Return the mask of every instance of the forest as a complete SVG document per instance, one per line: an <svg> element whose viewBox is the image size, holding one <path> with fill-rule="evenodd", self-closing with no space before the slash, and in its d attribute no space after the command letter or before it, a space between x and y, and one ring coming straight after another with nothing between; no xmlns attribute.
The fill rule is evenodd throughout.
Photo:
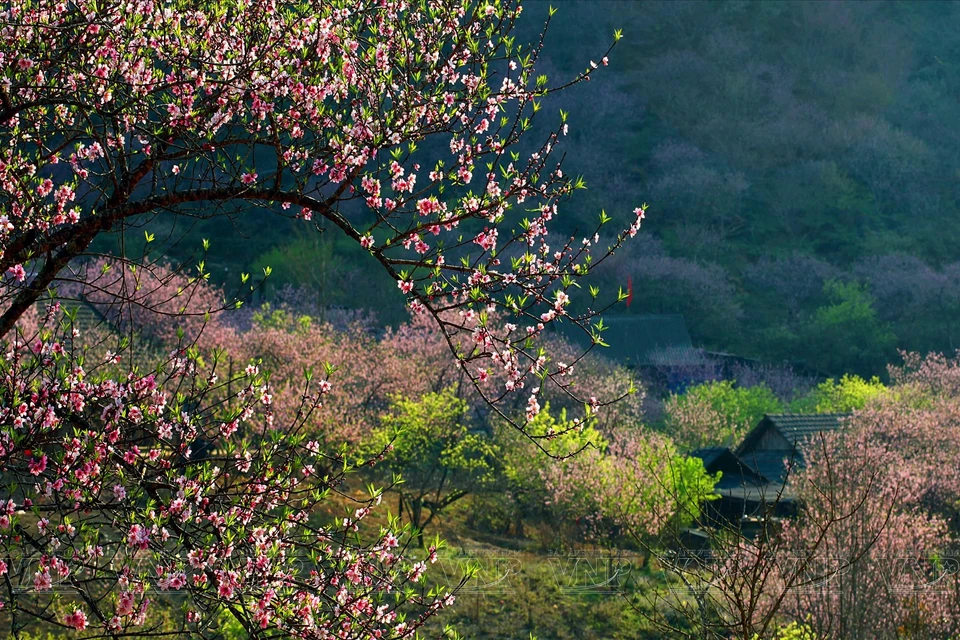
<svg viewBox="0 0 960 640"><path fill-rule="evenodd" d="M429 638L787 640L943 639L960 638L960 250L960 133L960 6L944 2L504 0L209 0L17 0L0 5L0 632L19 640L61 638Z"/></svg>

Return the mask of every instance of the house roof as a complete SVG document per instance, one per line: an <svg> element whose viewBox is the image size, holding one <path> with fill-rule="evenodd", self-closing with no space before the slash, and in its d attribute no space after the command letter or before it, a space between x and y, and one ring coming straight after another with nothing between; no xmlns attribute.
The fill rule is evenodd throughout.
<svg viewBox="0 0 960 640"><path fill-rule="evenodd" d="M746 451L751 451L763 435L770 429L774 429L794 447L811 439L820 433L827 433L839 430L844 424L845 419L851 414L831 413L827 414L771 414L765 415L756 426L746 436L735 452L742 457Z"/></svg>
<svg viewBox="0 0 960 640"><path fill-rule="evenodd" d="M811 440L821 433L833 432L842 428L850 414L832 413L828 414L766 414L746 436L736 451L736 455L755 472L770 482L784 483L789 475L788 466L790 462L796 467L802 467L804 463L802 452L797 447ZM792 447L781 450L761 450L756 448L765 433L772 429L776 430Z"/></svg>
<svg viewBox="0 0 960 640"><path fill-rule="evenodd" d="M699 362L702 358L702 354L694 349L683 316L679 314L662 314L658 315L611 315L603 317L603 323L607 328L602 333L602 339L611 347L603 349L604 355L637 366L656 364L670 364L677 360L686 361L692 358ZM563 323L558 329L563 336L579 344L589 346L590 338L583 331L569 323Z"/></svg>
<svg viewBox="0 0 960 640"><path fill-rule="evenodd" d="M732 453L728 447L706 447L691 451L689 455L692 457L697 457L702 460L705 468L709 467L718 461L724 454L728 452Z"/></svg>
<svg viewBox="0 0 960 640"><path fill-rule="evenodd" d="M799 452L795 452L779 450L759 450L746 452L740 458L748 468L762 478L764 482L769 483L782 484L786 482L791 474L791 469L803 468L803 459Z"/></svg>
<svg viewBox="0 0 960 640"><path fill-rule="evenodd" d="M740 487L722 488L717 491L723 497L741 500L741 501L762 504L771 504L775 502L785 502L793 500L797 497L794 492L789 486L776 483L770 483L763 485L745 485Z"/></svg>
<svg viewBox="0 0 960 640"><path fill-rule="evenodd" d="M689 455L701 459L706 471L711 474L722 472L721 477L717 485L717 489L743 486L766 482L765 478L761 476L727 447L711 447L693 450Z"/></svg>
<svg viewBox="0 0 960 640"><path fill-rule="evenodd" d="M828 414L788 414L768 415L764 417L771 421L774 427L778 430L789 440L795 444L808 439L820 433L825 433L839 430L843 426L844 420L851 414L832 413Z"/></svg>

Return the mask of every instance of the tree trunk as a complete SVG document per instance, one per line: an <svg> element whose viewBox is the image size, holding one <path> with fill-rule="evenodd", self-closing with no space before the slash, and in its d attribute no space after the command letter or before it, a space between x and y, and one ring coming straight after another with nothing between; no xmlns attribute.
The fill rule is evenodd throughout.
<svg viewBox="0 0 960 640"><path fill-rule="evenodd" d="M424 537L421 525L422 519L422 510L423 506L421 497L413 500L411 513L412 519L412 525L417 532L416 537L417 541L421 548L424 548Z"/></svg>

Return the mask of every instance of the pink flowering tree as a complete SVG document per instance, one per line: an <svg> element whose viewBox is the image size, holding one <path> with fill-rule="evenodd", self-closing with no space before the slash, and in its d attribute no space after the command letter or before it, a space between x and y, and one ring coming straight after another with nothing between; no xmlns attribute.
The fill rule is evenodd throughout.
<svg viewBox="0 0 960 640"><path fill-rule="evenodd" d="M767 586L764 604L782 605L781 613L808 623L819 638L852 638L953 637L958 631L956 612L957 565L950 551L953 539L943 518L922 508L923 479L898 466L899 457L873 428L872 417L864 414L846 435L828 438L808 452L809 467L797 476L798 491L805 504L798 520L786 523L780 533L783 554ZM800 581L793 574L798 567L795 558L808 559ZM838 513L850 514L846 518L836 519ZM792 577L795 584L785 588Z"/></svg>
<svg viewBox="0 0 960 640"><path fill-rule="evenodd" d="M338 331L326 323L294 320L292 316L272 313L270 324L256 323L250 330L240 331L222 326L203 338L204 347L212 343L222 346L233 360L235 368L242 368L242 363L256 360L270 375L274 407L280 421L286 422L295 418L300 410L304 386L304 371L313 371L321 375L327 366L336 371L326 399L305 425L311 437L328 446L355 445L368 436L379 423L379 416L388 409L391 395L403 393L406 397L415 398L431 390L430 375L442 375L443 367L434 368L431 358L400 349L390 333L381 341L368 334L361 325ZM435 343L445 356L447 368L452 369L453 358L434 332L430 341L425 333L410 340L425 346ZM401 327L397 332L406 332L409 327Z"/></svg>
<svg viewBox="0 0 960 640"><path fill-rule="evenodd" d="M504 391L522 387L529 373L551 373L542 354L528 343L551 321L566 314L574 281L601 261L607 250L637 231L644 211L637 207L635 223L601 243L596 232L548 243L548 230L562 199L583 184L568 177L553 156L568 128L560 117L556 129L521 155L520 139L550 88L534 71L540 47L517 48L509 36L520 7L498 2L482 5L452 1L421 6L397 0L365 7L303 4L281 10L268 3L236 12L222 5L200 10L143 3L130 12L120 5L77 6L74 14L44 2L19 2L3 14L6 30L4 69L6 76L0 119L11 142L0 169L8 206L0 270L10 273L0 335L40 298L70 261L87 251L98 234L155 215L192 215L200 205L216 216L262 207L343 233L361 245L393 277L415 311L432 314L473 379L483 377L489 364L511 372ZM487 324L487 308L501 308L515 320ZM585 327L598 309L590 309L577 318ZM593 63L573 81L586 80L599 64ZM465 308L463 317L443 316L442 311ZM437 142L450 152L437 158Z"/></svg>
<svg viewBox="0 0 960 640"><path fill-rule="evenodd" d="M116 259L100 258L79 265L70 265L59 275L60 289L57 294L68 299L81 300L93 307L98 315L115 329L125 333L138 331L146 338L163 345L192 344L205 332L212 334L220 327L221 317L217 312L237 306L235 302L227 303L224 294L207 281L208 274L203 271L191 273L171 268L168 264L151 262L139 263Z"/></svg>
<svg viewBox="0 0 960 640"><path fill-rule="evenodd" d="M789 474L787 488L768 486L757 491L748 483L743 488L763 499L752 513L759 530L746 530L747 522L714 517L700 521L700 543L673 530L660 537L658 546L645 544L670 578L664 586L635 594L636 612L671 637L720 639L739 638L752 640L772 637L779 624L791 618L816 630L816 638L855 637L842 633L833 636L824 609L796 607L799 597L809 604L826 594L836 614L843 611L845 595L837 599L832 589L837 578L851 571L885 572L883 555L870 565L865 561L881 540L894 541L895 537L885 537L894 509L890 500L896 497L896 489L886 481L887 470L873 466L871 456L849 456L840 449L840 438L828 437L811 442L808 454L809 468ZM786 502L801 498L799 516L787 519L777 515ZM913 540L931 541L932 528L922 527L915 537L904 538L899 550L909 549ZM864 628L863 617L847 616L847 633L858 623ZM920 525L926 520L906 518L904 522ZM869 578L878 586L882 584L877 574ZM902 535L905 529L898 529L894 535Z"/></svg>
<svg viewBox="0 0 960 640"><path fill-rule="evenodd" d="M226 3L17 0L0 7L0 336L6 356L0 365L0 542L3 610L15 634L35 621L96 635L206 633L221 615L232 616L248 634L315 638L410 637L427 618L452 602L452 593L419 586L426 564L403 548L409 539L395 519L368 524L382 489L361 497L343 490L343 476L363 460L311 438L314 416L329 399L334 369L315 362L283 390L291 399L278 412L268 372L253 361L233 368L223 350L207 349L193 336L147 363L134 335L104 335L114 348L91 351L84 333L58 299L67 295L75 266L108 234L145 226L145 246L161 246L151 225L190 217L237 216L259 208L347 238L369 252L371 264L388 272L414 312L428 317L457 362L458 373L492 404L525 389L524 423L537 417L540 382L549 379L596 410L601 396L568 386L563 375L572 362L555 363L540 343L545 327L561 318L596 336L593 320L606 303L589 301L573 318L569 311L577 283L639 227L645 210L639 206L624 229L599 238L608 216L581 237L558 238L547 235L564 199L583 183L568 176L555 152L568 130L563 113L538 141L523 135L553 87L535 71L541 45L519 47L510 36L521 7L511 2L376 0ZM96 285L95 305L138 307L137 281L178 289L175 274L202 279L205 264L164 266L144 254L130 255L124 233L114 260L120 280ZM165 626L153 615L160 591L178 591L182 610ZM312 508L327 499L346 510L340 515L320 514ZM580 83L608 62L605 54L572 79ZM119 310L116 317L139 323L132 312ZM172 295L174 315L187 315Z"/></svg>
<svg viewBox="0 0 960 640"><path fill-rule="evenodd" d="M792 481L803 506L798 520L785 524L778 538L788 558L810 558L804 578L785 589L797 564L781 563L770 578L761 610L770 611L772 605L795 619L806 621L820 638L954 637L957 633L957 562L953 552L957 533L958 476L953 463L960 445L957 392L960 388L960 367L955 357L905 353L902 364L889 367L892 385L884 392L873 390L853 415L845 430L810 445L804 455L808 466ZM856 391L856 381L846 380L847 386ZM861 380L860 391L871 389Z"/></svg>
<svg viewBox="0 0 960 640"><path fill-rule="evenodd" d="M375 633L403 635L450 601L425 590L400 603L390 594L406 582L415 585L424 570L397 549L404 530L395 522L370 527L363 522L381 496L378 490L368 497L342 496L353 505L344 516L319 521L308 507L338 490L350 465L341 452L328 452L304 435L303 425L330 387L324 378L306 382L300 414L284 426L275 422L271 392L262 373L252 364L229 380L219 379L223 363L216 356L204 363L195 355L177 353L148 374L123 369L119 354L108 360L86 361L73 345L47 341L38 346L11 344L2 372L7 393L2 443L5 502L0 521L4 558L0 568L9 587L5 608L15 633L34 620L113 635L194 631L201 633L224 612L235 617L252 636L264 629L280 629L291 635L313 637L335 630L356 635ZM188 595L182 618L174 628L157 626L150 612L166 590ZM201 435L217 443L213 450L196 459L190 445ZM235 437L241 425L257 431L259 439ZM223 401L222 386L233 384L237 392ZM44 319L44 325L57 320L55 308Z"/></svg>
<svg viewBox="0 0 960 640"><path fill-rule="evenodd" d="M661 557L661 562L683 583L690 597L672 598L665 594L655 604L675 616L696 622L695 632L686 636L671 625L670 615L654 620L680 637L764 637L785 617L807 625L820 638L948 638L957 635L958 577L956 556L958 485L955 461L958 451L958 392L960 388L960 366L957 359L938 355L903 354L903 364L890 367L891 384L885 391L847 395L870 396L858 404L842 430L811 439L803 445L804 466L792 469L785 489L769 488L759 511L764 528L755 537L742 537L738 524L713 523L706 530L711 553ZM774 517L782 500L795 500L797 516L788 520ZM847 380L845 385L856 391L871 390L867 383Z"/></svg>

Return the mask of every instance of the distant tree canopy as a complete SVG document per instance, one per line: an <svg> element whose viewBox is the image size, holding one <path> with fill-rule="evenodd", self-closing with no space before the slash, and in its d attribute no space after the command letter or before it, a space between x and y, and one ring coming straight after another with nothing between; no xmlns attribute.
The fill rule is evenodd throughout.
<svg viewBox="0 0 960 640"><path fill-rule="evenodd" d="M635 297L630 313L683 312L695 342L764 359L802 361L820 374L885 375L883 363L894 357L894 349L951 351L960 345L954 318L960 302L960 254L951 239L958 233L958 142L960 55L953 36L960 25L959 7L944 3L605 2L600 12L592 1L563 2L550 37L590 45L616 24L643 43L616 61L617 82L605 86L601 101L580 87L563 97L573 122L623 122L621 129L592 127L590 137L575 138L578 157L597 168L588 190L577 196L585 213L602 194L645 198L651 205L651 230L658 239L629 247L605 275L624 287L632 275ZM561 70L574 68L574 48L555 47L548 61ZM832 280L863 285L852 307L853 289L826 284ZM868 326L856 331L849 311L869 319Z"/></svg>

